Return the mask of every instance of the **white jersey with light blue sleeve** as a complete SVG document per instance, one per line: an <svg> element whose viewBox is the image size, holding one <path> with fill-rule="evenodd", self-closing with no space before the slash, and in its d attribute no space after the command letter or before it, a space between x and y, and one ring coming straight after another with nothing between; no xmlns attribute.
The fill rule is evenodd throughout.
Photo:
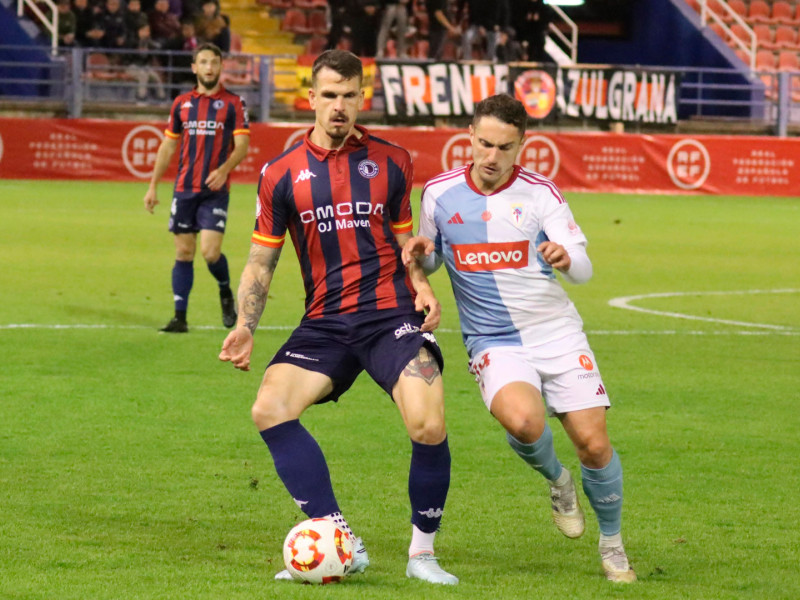
<svg viewBox="0 0 800 600"><path fill-rule="evenodd" d="M436 252L446 265L458 307L463 338L470 357L492 346L537 346L582 330L582 320L554 273L536 249L543 241L550 240L564 246L566 250L585 254L586 238L576 223L567 203L553 182L541 175L516 165L507 184L488 196L479 191L470 178L470 164L444 173L430 180L423 190L420 217L419 233L435 241Z"/></svg>

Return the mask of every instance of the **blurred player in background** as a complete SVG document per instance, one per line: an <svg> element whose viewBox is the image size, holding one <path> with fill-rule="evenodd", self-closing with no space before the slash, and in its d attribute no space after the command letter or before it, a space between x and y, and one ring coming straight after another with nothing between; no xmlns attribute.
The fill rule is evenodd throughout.
<svg viewBox="0 0 800 600"><path fill-rule="evenodd" d="M222 310L222 320L225 327L233 327L236 322L236 309L231 287L227 260L221 250L226 224L229 199L229 173L245 158L249 144L249 124L245 104L242 98L226 90L219 81L222 71L222 53L216 45L206 43L197 47L193 56L192 69L198 84L192 91L180 95L174 100L164 138L159 148L149 187L144 197L144 207L151 213L159 202L157 198L157 184L166 171L180 142L180 158L170 215L169 230L174 233L176 259L172 272L172 284L175 306L175 315L161 331L169 333L184 333L188 331L186 313L194 276L193 261L196 249L197 233L201 232L200 247L209 270L218 283Z"/></svg>
<svg viewBox="0 0 800 600"><path fill-rule="evenodd" d="M606 578L619 583L635 581L621 538L622 466L607 436L605 413L610 404L598 367L583 330L581 317L554 275L557 269L569 283L586 283L593 273L585 247L587 242L561 193L550 180L515 164L526 129L527 114L522 103L504 94L484 99L476 107L470 133L474 162L434 177L423 189L419 234L404 245L403 260L410 265L420 261L428 273L444 262L451 279L470 365L489 411L507 430L507 440L515 452L549 481L554 523L565 536L575 539L584 533L584 519L572 477L555 455L552 433L547 424L543 399L549 414L558 417L575 447L581 464L583 488L597 516L600 530L599 549Z"/></svg>
<svg viewBox="0 0 800 600"><path fill-rule="evenodd" d="M401 246L411 237L412 218L409 198L413 179L409 152L376 137L355 122L364 100L362 63L353 53L331 49L314 60L309 98L316 122L304 139L264 166L258 188L258 210L249 259L240 280L238 326L225 339L219 358L243 370L249 369L255 331L264 309L273 275L288 228L301 266L306 292L306 312L300 324L268 365L251 414L272 456L276 471L298 506L311 518L329 516L349 531L334 494L327 465L319 445L298 419L313 404L339 399L363 369L393 398L411 439L412 453L408 480L412 530L406 576L440 584L456 584L459 579L441 569L434 555L434 537L441 521L450 480L450 453L445 429L441 353L432 332L439 322L440 307L420 267L413 263L407 273L401 261ZM351 573L361 572L370 564L362 540L355 537L355 555ZM290 579L288 571L281 571L276 579Z"/></svg>

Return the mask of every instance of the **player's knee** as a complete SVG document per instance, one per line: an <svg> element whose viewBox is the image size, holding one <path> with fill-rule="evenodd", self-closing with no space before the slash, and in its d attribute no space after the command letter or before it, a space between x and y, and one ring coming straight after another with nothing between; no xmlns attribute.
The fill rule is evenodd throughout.
<svg viewBox="0 0 800 600"><path fill-rule="evenodd" d="M407 422L407 428L409 436L415 442L423 444L432 445L441 443L446 437L446 430L445 423L443 418L421 418Z"/></svg>
<svg viewBox="0 0 800 600"><path fill-rule="evenodd" d="M525 413L516 415L506 423L504 425L507 431L515 438L521 442L528 444L536 442L541 436L544 430L544 419L530 414Z"/></svg>
<svg viewBox="0 0 800 600"><path fill-rule="evenodd" d="M259 431L273 427L281 423L297 418L297 416L290 413L286 408L285 404L278 401L272 398L263 398L259 395L251 409L251 416Z"/></svg>
<svg viewBox="0 0 800 600"><path fill-rule="evenodd" d="M193 261L194 257L194 248L177 247L176 250L176 260L184 262L189 262Z"/></svg>
<svg viewBox="0 0 800 600"><path fill-rule="evenodd" d="M214 264L220 259L221 253L219 248L215 248L211 249L203 249L202 254L203 252L203 257L207 264Z"/></svg>
<svg viewBox="0 0 800 600"><path fill-rule="evenodd" d="M612 453L612 447L606 435L595 434L586 436L578 440L575 445L581 463L590 468L597 469L605 467L611 459Z"/></svg>

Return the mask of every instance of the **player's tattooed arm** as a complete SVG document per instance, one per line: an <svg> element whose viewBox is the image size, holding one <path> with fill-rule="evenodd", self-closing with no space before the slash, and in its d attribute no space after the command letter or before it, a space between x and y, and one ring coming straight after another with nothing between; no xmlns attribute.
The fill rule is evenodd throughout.
<svg viewBox="0 0 800 600"><path fill-rule="evenodd" d="M238 293L238 300L241 316L244 320L244 324L251 332L255 332L259 321L263 313L267 299L270 285L282 248L271 248L252 244L247 264L243 273Z"/></svg>
<svg viewBox="0 0 800 600"><path fill-rule="evenodd" d="M441 376L441 374L438 363L429 351L423 347L420 350L417 356L408 363L403 372L404 376L422 378L429 386L432 385L436 378Z"/></svg>

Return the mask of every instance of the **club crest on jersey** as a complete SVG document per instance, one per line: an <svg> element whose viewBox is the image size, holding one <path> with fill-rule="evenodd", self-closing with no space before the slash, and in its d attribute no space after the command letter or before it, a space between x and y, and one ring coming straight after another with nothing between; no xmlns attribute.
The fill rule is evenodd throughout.
<svg viewBox="0 0 800 600"><path fill-rule="evenodd" d="M511 213L516 225L519 225L522 219L522 204L511 204Z"/></svg>
<svg viewBox="0 0 800 600"><path fill-rule="evenodd" d="M214 101L212 105L215 110L217 110L221 109L224 105L225 104L223 100L217 99L219 100Z"/></svg>
<svg viewBox="0 0 800 600"><path fill-rule="evenodd" d="M362 177L370 179L376 177L379 173L379 168L377 164L373 160L365 159L358 163L358 170Z"/></svg>

